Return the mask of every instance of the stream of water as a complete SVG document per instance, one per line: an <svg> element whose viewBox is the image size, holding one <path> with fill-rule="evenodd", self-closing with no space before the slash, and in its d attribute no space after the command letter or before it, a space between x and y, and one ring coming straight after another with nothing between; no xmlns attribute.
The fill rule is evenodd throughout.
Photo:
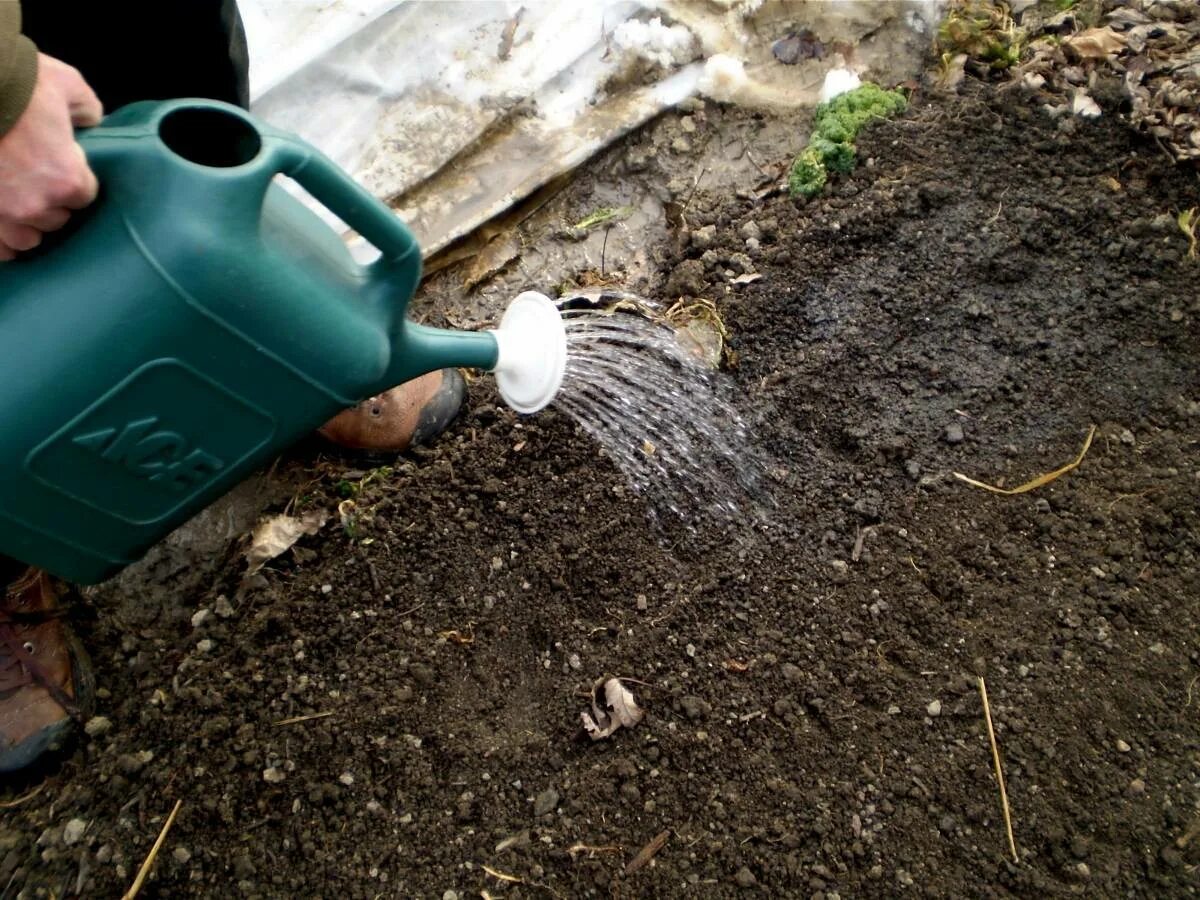
<svg viewBox="0 0 1200 900"><path fill-rule="evenodd" d="M682 345L671 328L642 316L585 309L563 311L568 343L567 371L556 404L592 436L622 471L631 487L648 501L652 514L661 519L674 518L692 527L706 514L723 521L752 519L767 503L764 468L754 449L746 422L731 402L732 389L725 379Z"/></svg>

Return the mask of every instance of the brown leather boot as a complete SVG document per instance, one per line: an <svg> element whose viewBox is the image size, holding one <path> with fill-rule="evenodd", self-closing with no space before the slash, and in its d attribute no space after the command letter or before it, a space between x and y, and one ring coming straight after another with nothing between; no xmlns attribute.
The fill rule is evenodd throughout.
<svg viewBox="0 0 1200 900"><path fill-rule="evenodd" d="M49 575L33 567L6 587L0 609L0 772L10 772L27 767L45 753L63 746L75 722L81 723L90 713L94 691L90 662L64 618L59 595Z"/></svg>
<svg viewBox="0 0 1200 900"><path fill-rule="evenodd" d="M465 382L457 369L445 369L426 374L364 401L357 406L341 413L328 422L318 431L322 436L346 449L362 452L367 455L397 454L413 446L425 444L445 430L458 414L465 400Z"/></svg>

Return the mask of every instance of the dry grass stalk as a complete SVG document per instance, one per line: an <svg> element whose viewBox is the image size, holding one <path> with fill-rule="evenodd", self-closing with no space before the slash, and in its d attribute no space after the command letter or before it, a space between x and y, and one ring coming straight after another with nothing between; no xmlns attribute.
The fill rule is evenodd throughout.
<svg viewBox="0 0 1200 900"><path fill-rule="evenodd" d="M1076 458L1071 462L1049 473L1043 474L1024 484L1012 489L1001 488L977 481L967 476L957 472L953 473L955 477L973 486L995 493L1006 495L1014 495L1024 493L1040 487L1066 474L1079 466L1090 448L1096 429L1093 424L1089 430L1083 446Z"/></svg>
<svg viewBox="0 0 1200 900"><path fill-rule="evenodd" d="M133 900L139 892L149 872L182 805L181 798L176 803L163 826L154 844L139 870L132 885L127 893L123 896L122 900Z"/></svg>
<svg viewBox="0 0 1200 900"><path fill-rule="evenodd" d="M591 857L597 854L608 853L621 853L622 847L612 845L600 846L593 846L580 843L576 843L567 849L567 853L574 859L577 854L586 853Z"/></svg>
<svg viewBox="0 0 1200 900"><path fill-rule="evenodd" d="M19 806L37 796L46 786L44 781L27 793L10 801L0 802L0 809L11 809Z"/></svg>
<svg viewBox="0 0 1200 900"><path fill-rule="evenodd" d="M1014 863L1019 863L1019 856L1016 848L1012 825L1010 810L1002 768L1001 760L992 720L984 678L978 677L978 683L983 705L996 775L999 787L1003 814L1009 847Z"/></svg>
<svg viewBox="0 0 1200 900"><path fill-rule="evenodd" d="M334 715L334 711L326 711L317 713L287 718L273 723L274 727L290 725L308 721L320 719Z"/></svg>
<svg viewBox="0 0 1200 900"><path fill-rule="evenodd" d="M525 880L517 876L511 875L492 868L486 865L480 865L485 872L501 881L518 884L524 884Z"/></svg>

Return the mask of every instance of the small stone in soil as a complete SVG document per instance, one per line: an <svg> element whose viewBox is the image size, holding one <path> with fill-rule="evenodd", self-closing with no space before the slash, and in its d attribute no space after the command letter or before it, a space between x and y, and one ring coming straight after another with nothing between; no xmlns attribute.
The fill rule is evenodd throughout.
<svg viewBox="0 0 1200 900"><path fill-rule="evenodd" d="M277 767L269 767L263 771L263 779L267 782L273 784L281 783L286 777L285 773Z"/></svg>
<svg viewBox="0 0 1200 900"><path fill-rule="evenodd" d="M735 880L740 887L747 888L752 887L757 883L757 879L751 870L748 867L744 866L736 873Z"/></svg>
<svg viewBox="0 0 1200 900"><path fill-rule="evenodd" d="M1130 752L1131 747L1128 743L1121 739L1116 739L1115 746L1118 752L1125 753Z"/></svg>
<svg viewBox="0 0 1200 900"><path fill-rule="evenodd" d="M940 716L942 709L942 705L940 701L935 699L929 703L926 709L927 714L931 717L936 717Z"/></svg>
<svg viewBox="0 0 1200 900"><path fill-rule="evenodd" d="M559 794L554 788L549 788L539 794L535 797L533 812L536 818L548 814L554 811L559 802Z"/></svg>
<svg viewBox="0 0 1200 900"><path fill-rule="evenodd" d="M711 706L700 697L692 696L686 696L680 701L684 712L690 720L696 721L705 718L711 711Z"/></svg>
<svg viewBox="0 0 1200 900"><path fill-rule="evenodd" d="M112 725L111 721L106 717L102 716L94 716L85 723L84 728L85 733L90 737L98 737L108 733L111 729Z"/></svg>
<svg viewBox="0 0 1200 900"><path fill-rule="evenodd" d="M1137 778L1130 782L1128 788L1130 795L1137 796L1144 794L1146 789L1146 784L1143 779Z"/></svg>
<svg viewBox="0 0 1200 900"><path fill-rule="evenodd" d="M212 612L206 608L202 608L195 613L191 618L191 624L193 628L199 628L212 618Z"/></svg>
<svg viewBox="0 0 1200 900"><path fill-rule="evenodd" d="M181 865L185 865L191 860L191 853L186 847L180 846L173 850L172 855L175 861Z"/></svg>
<svg viewBox="0 0 1200 900"><path fill-rule="evenodd" d="M957 444L962 442L965 436L961 424L957 423L953 423L946 427L944 439L948 444Z"/></svg>
<svg viewBox="0 0 1200 900"><path fill-rule="evenodd" d="M68 846L76 844L83 836L87 828L87 823L80 819L76 818L70 820L64 828L63 835L63 843Z"/></svg>
<svg viewBox="0 0 1200 900"><path fill-rule="evenodd" d="M231 603L225 595L219 595L214 606L216 614L222 618L229 618L235 613Z"/></svg>

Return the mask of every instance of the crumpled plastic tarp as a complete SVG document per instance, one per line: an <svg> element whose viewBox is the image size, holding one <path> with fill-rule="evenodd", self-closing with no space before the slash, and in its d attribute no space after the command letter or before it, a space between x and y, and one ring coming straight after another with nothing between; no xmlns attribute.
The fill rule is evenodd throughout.
<svg viewBox="0 0 1200 900"><path fill-rule="evenodd" d="M770 58L770 41L791 27L817 27L855 43L891 22L912 33L927 31L941 4L936 0L709 0L594 0L588 3L412 0L240 0L250 48L252 109L256 115L313 143L375 195L391 203L416 234L426 256L441 249L665 109L705 88L705 63L718 54L765 76L764 105L812 102L829 61L814 67L785 67Z"/></svg>

